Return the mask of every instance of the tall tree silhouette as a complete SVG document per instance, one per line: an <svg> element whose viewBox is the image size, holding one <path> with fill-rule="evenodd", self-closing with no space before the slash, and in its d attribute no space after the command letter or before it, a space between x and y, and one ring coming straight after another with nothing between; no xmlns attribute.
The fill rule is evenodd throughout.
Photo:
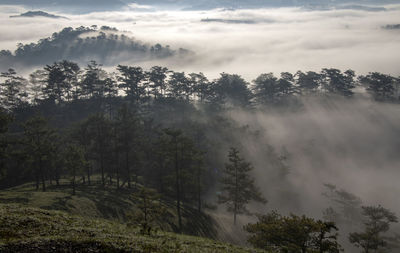
<svg viewBox="0 0 400 253"><path fill-rule="evenodd" d="M68 101L72 99L72 87L76 87L77 83L77 76L80 70L79 66L75 63L69 61L63 60L65 61L57 62L51 65L47 65L44 69L47 73L46 82L43 92L45 96L50 102L55 103L61 103L65 99Z"/></svg>
<svg viewBox="0 0 400 253"><path fill-rule="evenodd" d="M52 153L55 149L54 145L56 144L57 137L54 130L49 127L46 120L43 117L37 116L28 120L24 125L24 142L26 149L26 157L30 163L36 178L36 188L38 191L40 180L42 183L42 191L46 191L46 181L48 164L50 163L49 158L54 157Z"/></svg>
<svg viewBox="0 0 400 253"><path fill-rule="evenodd" d="M0 77L5 80L0 83L0 106L4 109L10 110L14 109L22 104L24 99L28 96L27 92L23 88L27 86L27 80L22 77L18 76L14 69L9 69L8 71L0 74Z"/></svg>
<svg viewBox="0 0 400 253"><path fill-rule="evenodd" d="M225 165L224 174L221 180L222 194L218 196L219 203L227 205L227 210L233 214L234 220L233 224L236 224L236 216L240 214L248 214L247 205L252 200L257 202L266 203L266 202L258 188L254 185L254 180L249 173L253 169L250 163L246 162L243 158L240 157L239 152L236 148L230 148L228 156L230 162Z"/></svg>
<svg viewBox="0 0 400 253"><path fill-rule="evenodd" d="M395 89L394 85L395 83L395 79L391 76L383 74L376 72L372 72L365 76L361 76L359 77L359 81L365 86L367 91L371 94L374 99L378 101L385 101L385 100L389 101L394 99Z"/></svg>
<svg viewBox="0 0 400 253"><path fill-rule="evenodd" d="M159 98L161 96L165 96L165 92L167 88L167 82L166 82L168 71L167 67L153 66L148 73L147 71L146 74L150 83L149 85L151 89L151 92L155 98Z"/></svg>
<svg viewBox="0 0 400 253"><path fill-rule="evenodd" d="M117 70L121 73L118 77L119 82L118 87L124 91L126 95L129 100L138 104L140 103L141 99L143 99L145 95L145 85L144 87L145 73L141 67L135 67L120 65L118 65Z"/></svg>

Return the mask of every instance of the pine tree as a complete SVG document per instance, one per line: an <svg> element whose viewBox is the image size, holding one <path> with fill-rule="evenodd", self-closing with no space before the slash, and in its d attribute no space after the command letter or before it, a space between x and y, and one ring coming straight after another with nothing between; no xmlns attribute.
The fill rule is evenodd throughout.
<svg viewBox="0 0 400 253"><path fill-rule="evenodd" d="M118 87L123 89L128 99L134 103L138 104L143 98L145 94L145 87L143 84L145 77L145 73L141 67L134 67L128 66L118 65L117 69L121 74L117 78L119 82Z"/></svg>
<svg viewBox="0 0 400 253"><path fill-rule="evenodd" d="M4 79L4 81L0 83L0 106L4 109L11 110L19 106L23 103L23 100L27 97L27 93L22 88L27 85L27 80L17 75L14 69L9 69L8 71L0 74L0 77Z"/></svg>
<svg viewBox="0 0 400 253"><path fill-rule="evenodd" d="M322 69L321 74L323 78L323 87L325 91L333 94L341 95L347 97L351 97L354 93L351 89L355 88L354 79L355 75L354 71L350 70L348 70L342 73L340 70L331 68L329 69L326 68Z"/></svg>
<svg viewBox="0 0 400 253"><path fill-rule="evenodd" d="M70 138L78 144L83 150L84 157L86 161L90 161L89 160L89 154L91 150L91 147L93 135L91 123L89 120L86 120L77 125L72 129ZM92 168L91 163L87 162L85 167L86 171L87 178L88 184L89 186L91 183L91 174Z"/></svg>
<svg viewBox="0 0 400 253"><path fill-rule="evenodd" d="M304 73L300 71L299 71L294 75L297 77L296 82L296 84L301 94L305 95L317 93L321 86L323 78L321 74L311 71Z"/></svg>
<svg viewBox="0 0 400 253"><path fill-rule="evenodd" d="M255 98L257 104L262 105L276 104L279 100L279 84L278 79L272 74L274 73L266 73L259 75L253 82L254 84L253 91Z"/></svg>
<svg viewBox="0 0 400 253"><path fill-rule="evenodd" d="M150 83L151 92L154 96L154 98L156 98L163 97L167 88L167 84L166 81L168 72L169 72L167 68L158 66L153 66L148 73L147 71L146 73L147 77Z"/></svg>
<svg viewBox="0 0 400 253"><path fill-rule="evenodd" d="M181 188L182 180L182 175L181 171L182 165L182 160L179 156L179 152L180 140L182 136L182 131L178 130L168 129L164 129L164 133L170 137L169 148L167 151L171 159L170 159L173 164L174 171L175 175L175 184L176 202L176 206L178 217L179 232L182 232L182 217L181 213L182 197L182 186Z"/></svg>
<svg viewBox="0 0 400 253"><path fill-rule="evenodd" d="M12 120L12 116L1 109L0 110L0 180L4 176L6 160L9 154L8 153L9 141L7 137L8 137L8 127Z"/></svg>
<svg viewBox="0 0 400 253"><path fill-rule="evenodd" d="M217 104L224 105L230 105L242 107L248 107L251 105L251 101L253 97L252 91L248 88L248 83L239 75L234 74L220 73L221 77L215 81L215 84L213 85L213 89L215 97L213 98L213 102Z"/></svg>
<svg viewBox="0 0 400 253"><path fill-rule="evenodd" d="M124 161L123 162L125 168L125 172L126 178L128 184L128 188L131 188L132 167L136 168L134 171L135 177L135 188L137 184L138 174L137 167L139 167L137 163L135 165L135 156L139 155L136 148L139 143L139 123L137 118L135 114L129 109L126 104L119 109L115 124L116 130L115 136L117 139L117 149L119 150ZM117 181L119 181L119 171L117 171Z"/></svg>
<svg viewBox="0 0 400 253"><path fill-rule="evenodd" d="M377 101L389 101L394 99L395 97L395 80L396 79L391 76L383 74L376 72L372 72L374 73L369 73L368 75L359 77L359 81L366 87L367 92L371 94L373 98Z"/></svg>
<svg viewBox="0 0 400 253"><path fill-rule="evenodd" d="M246 206L252 200L257 202L266 203L266 202L259 190L254 184L254 180L249 173L253 169L252 165L239 156L239 151L235 148L231 148L229 152L229 162L225 166L224 175L221 181L223 194L219 195L219 204L226 204L228 212L233 213L234 219L234 224L236 224L236 216L240 214L250 214Z"/></svg>
<svg viewBox="0 0 400 253"><path fill-rule="evenodd" d="M201 73L193 73L189 74L190 78L191 85L190 85L192 88L192 92L196 94L198 99L202 102L210 98L212 84L203 73L199 72Z"/></svg>
<svg viewBox="0 0 400 253"><path fill-rule="evenodd" d="M55 155L51 154L55 151L55 146L57 142L57 137L54 130L49 127L46 120L42 117L36 116L27 121L24 125L24 143L26 148L25 152L27 160L30 162L36 178L36 189L38 190L40 181L42 181L42 190L46 192L46 185L45 183L47 175L47 166L53 162L49 160Z"/></svg>
<svg viewBox="0 0 400 253"><path fill-rule="evenodd" d="M65 154L65 164L67 169L72 177L71 184L72 184L73 192L72 194L75 195L76 190L76 178L77 174L81 174L84 170L86 166L86 162L84 158L84 153L82 147L78 146L79 145L70 144L67 148Z"/></svg>
<svg viewBox="0 0 400 253"><path fill-rule="evenodd" d="M184 72L172 72L172 73L168 82L169 86L170 95L175 98L178 99L185 99L188 101L192 93L192 89L190 80L186 77Z"/></svg>
<svg viewBox="0 0 400 253"><path fill-rule="evenodd" d="M73 87L75 88L77 84L78 73L80 72L79 66L75 63L69 61L63 60L65 61L57 62L51 65L47 65L44 69L47 74L45 81L46 83L43 92L46 98L53 103L61 103L65 99L68 101L72 99L72 94L71 92Z"/></svg>
<svg viewBox="0 0 400 253"><path fill-rule="evenodd" d="M161 201L161 196L155 190L148 188L142 187L139 191L133 194L136 204L136 206L141 212L133 216L135 221L140 224L141 228L141 233L144 234L150 235L154 227L166 211L164 207L162 206Z"/></svg>
<svg viewBox="0 0 400 253"><path fill-rule="evenodd" d="M91 137L91 141L90 152L95 158L100 168L102 182L103 188L105 185L105 170L111 156L111 148L110 141L112 137L112 133L111 122L105 118L103 114L97 114L90 117L86 120L87 128L87 134Z"/></svg>
<svg viewBox="0 0 400 253"><path fill-rule="evenodd" d="M398 219L396 215L392 212L390 210L386 209L379 205L380 206L363 206L363 215L366 219L365 224L365 231L360 233L356 232L349 234L349 240L357 247L361 247L365 253L372 252L377 252L379 248L384 248L388 245L388 241L389 237L381 235L388 231L390 227L390 223L397 223Z"/></svg>

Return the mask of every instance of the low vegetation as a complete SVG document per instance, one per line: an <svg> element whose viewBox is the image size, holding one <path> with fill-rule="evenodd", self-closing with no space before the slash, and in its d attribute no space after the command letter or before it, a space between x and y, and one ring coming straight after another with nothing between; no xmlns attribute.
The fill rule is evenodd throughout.
<svg viewBox="0 0 400 253"><path fill-rule="evenodd" d="M13 204L0 204L0 251L3 252L264 252L239 247L210 240L204 238L161 232L154 233L150 236L141 234L138 228L125 225L100 219L92 219L75 216L70 215L64 212L39 209Z"/></svg>

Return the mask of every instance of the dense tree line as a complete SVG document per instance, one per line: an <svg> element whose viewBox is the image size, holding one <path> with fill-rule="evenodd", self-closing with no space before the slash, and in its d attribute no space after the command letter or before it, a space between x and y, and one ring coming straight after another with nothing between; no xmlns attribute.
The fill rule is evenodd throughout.
<svg viewBox="0 0 400 253"><path fill-rule="evenodd" d="M76 63L64 60L47 66L34 72L26 79L20 76L12 69L1 73L1 107L10 110L27 104L50 103L56 104L97 98L102 106L108 106L111 99L123 96L134 105L140 106L156 99L174 99L189 102L193 101L212 104L217 107L236 106L246 107L280 105L284 105L304 95L336 95L346 97L353 97L355 87L363 87L376 101L389 101L393 102L399 100L399 79L385 74L374 72L364 76L356 77L354 71L350 70L343 72L337 69L324 69L319 73L298 71L295 75L284 71L279 78L270 73L261 74L250 84L239 75L222 73L220 77L211 81L201 73L186 74L169 70L165 67L155 66L146 71L139 67L117 65L117 72L109 73L102 69L101 65L92 60L83 70Z"/></svg>

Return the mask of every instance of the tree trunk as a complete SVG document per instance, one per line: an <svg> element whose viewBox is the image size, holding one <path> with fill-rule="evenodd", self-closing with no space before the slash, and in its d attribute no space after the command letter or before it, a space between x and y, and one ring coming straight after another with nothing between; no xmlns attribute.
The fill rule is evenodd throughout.
<svg viewBox="0 0 400 253"><path fill-rule="evenodd" d="M42 179L42 191L45 192L46 192L46 188L45 179L43 171L42 171L41 175Z"/></svg>
<svg viewBox="0 0 400 253"><path fill-rule="evenodd" d="M60 175L58 167L56 164L55 175L55 177L56 185L59 186L59 180L60 176L59 173Z"/></svg>
<svg viewBox="0 0 400 253"><path fill-rule="evenodd" d="M178 149L177 138L175 137L175 163L176 181L176 190L177 206L177 210L179 226L179 231L181 234L182 230L182 225L181 212L181 208L180 189L180 176L178 162Z"/></svg>
<svg viewBox="0 0 400 253"><path fill-rule="evenodd" d="M46 190L45 180L45 176L43 171L42 162L41 158L40 157L39 164L40 172L42 183L42 191L45 192Z"/></svg>
<svg viewBox="0 0 400 253"><path fill-rule="evenodd" d="M115 140L114 142L114 151L113 149L114 155L114 161L116 177L117 189L119 189L120 188L119 183L120 178L119 171L119 160L117 148L117 144ZM115 126L114 129L114 136L117 136L117 131ZM111 113L110 114L111 116Z"/></svg>
<svg viewBox="0 0 400 253"><path fill-rule="evenodd" d="M38 167L35 171L36 186L36 191L40 190L39 189L40 182L39 175L39 169Z"/></svg>
<svg viewBox="0 0 400 253"><path fill-rule="evenodd" d="M75 195L76 194L75 187L75 168L73 171L73 182L72 180L73 191L72 195Z"/></svg>
<svg viewBox="0 0 400 253"><path fill-rule="evenodd" d="M197 170L197 195L198 207L198 211L201 212L201 193L202 189L201 180L201 168L199 163Z"/></svg>
<svg viewBox="0 0 400 253"><path fill-rule="evenodd" d="M236 225L237 206L238 198L238 175L237 171L238 167L236 160L234 163L235 169L235 189L234 206L234 225Z"/></svg>
<svg viewBox="0 0 400 253"><path fill-rule="evenodd" d="M102 186L105 187L105 182L104 169L103 154L102 154L100 158L101 173L102 181Z"/></svg>
<svg viewBox="0 0 400 253"><path fill-rule="evenodd" d="M131 188L131 179L130 170L129 157L129 153L128 148L125 152L126 168L127 172L128 188Z"/></svg>
<svg viewBox="0 0 400 253"><path fill-rule="evenodd" d="M118 188L119 190L120 186L119 180L120 182L119 173L119 167L117 163L116 168L116 172L117 186L117 190Z"/></svg>
<svg viewBox="0 0 400 253"><path fill-rule="evenodd" d="M146 196L147 195L143 194L144 206L144 220L147 225L147 201Z"/></svg>
<svg viewBox="0 0 400 253"><path fill-rule="evenodd" d="M90 166L88 162L86 165L87 169L87 173L88 185L92 184L91 183L90 180ZM87 156L87 149L85 144L84 146L84 155L85 161L89 161L89 160Z"/></svg>
<svg viewBox="0 0 400 253"><path fill-rule="evenodd" d="M137 169L135 169L135 174L134 172L135 176L134 188L137 189L138 180L138 176Z"/></svg>
<svg viewBox="0 0 400 253"><path fill-rule="evenodd" d="M91 183L90 178L90 165L87 165L87 171L88 185L92 184Z"/></svg>

